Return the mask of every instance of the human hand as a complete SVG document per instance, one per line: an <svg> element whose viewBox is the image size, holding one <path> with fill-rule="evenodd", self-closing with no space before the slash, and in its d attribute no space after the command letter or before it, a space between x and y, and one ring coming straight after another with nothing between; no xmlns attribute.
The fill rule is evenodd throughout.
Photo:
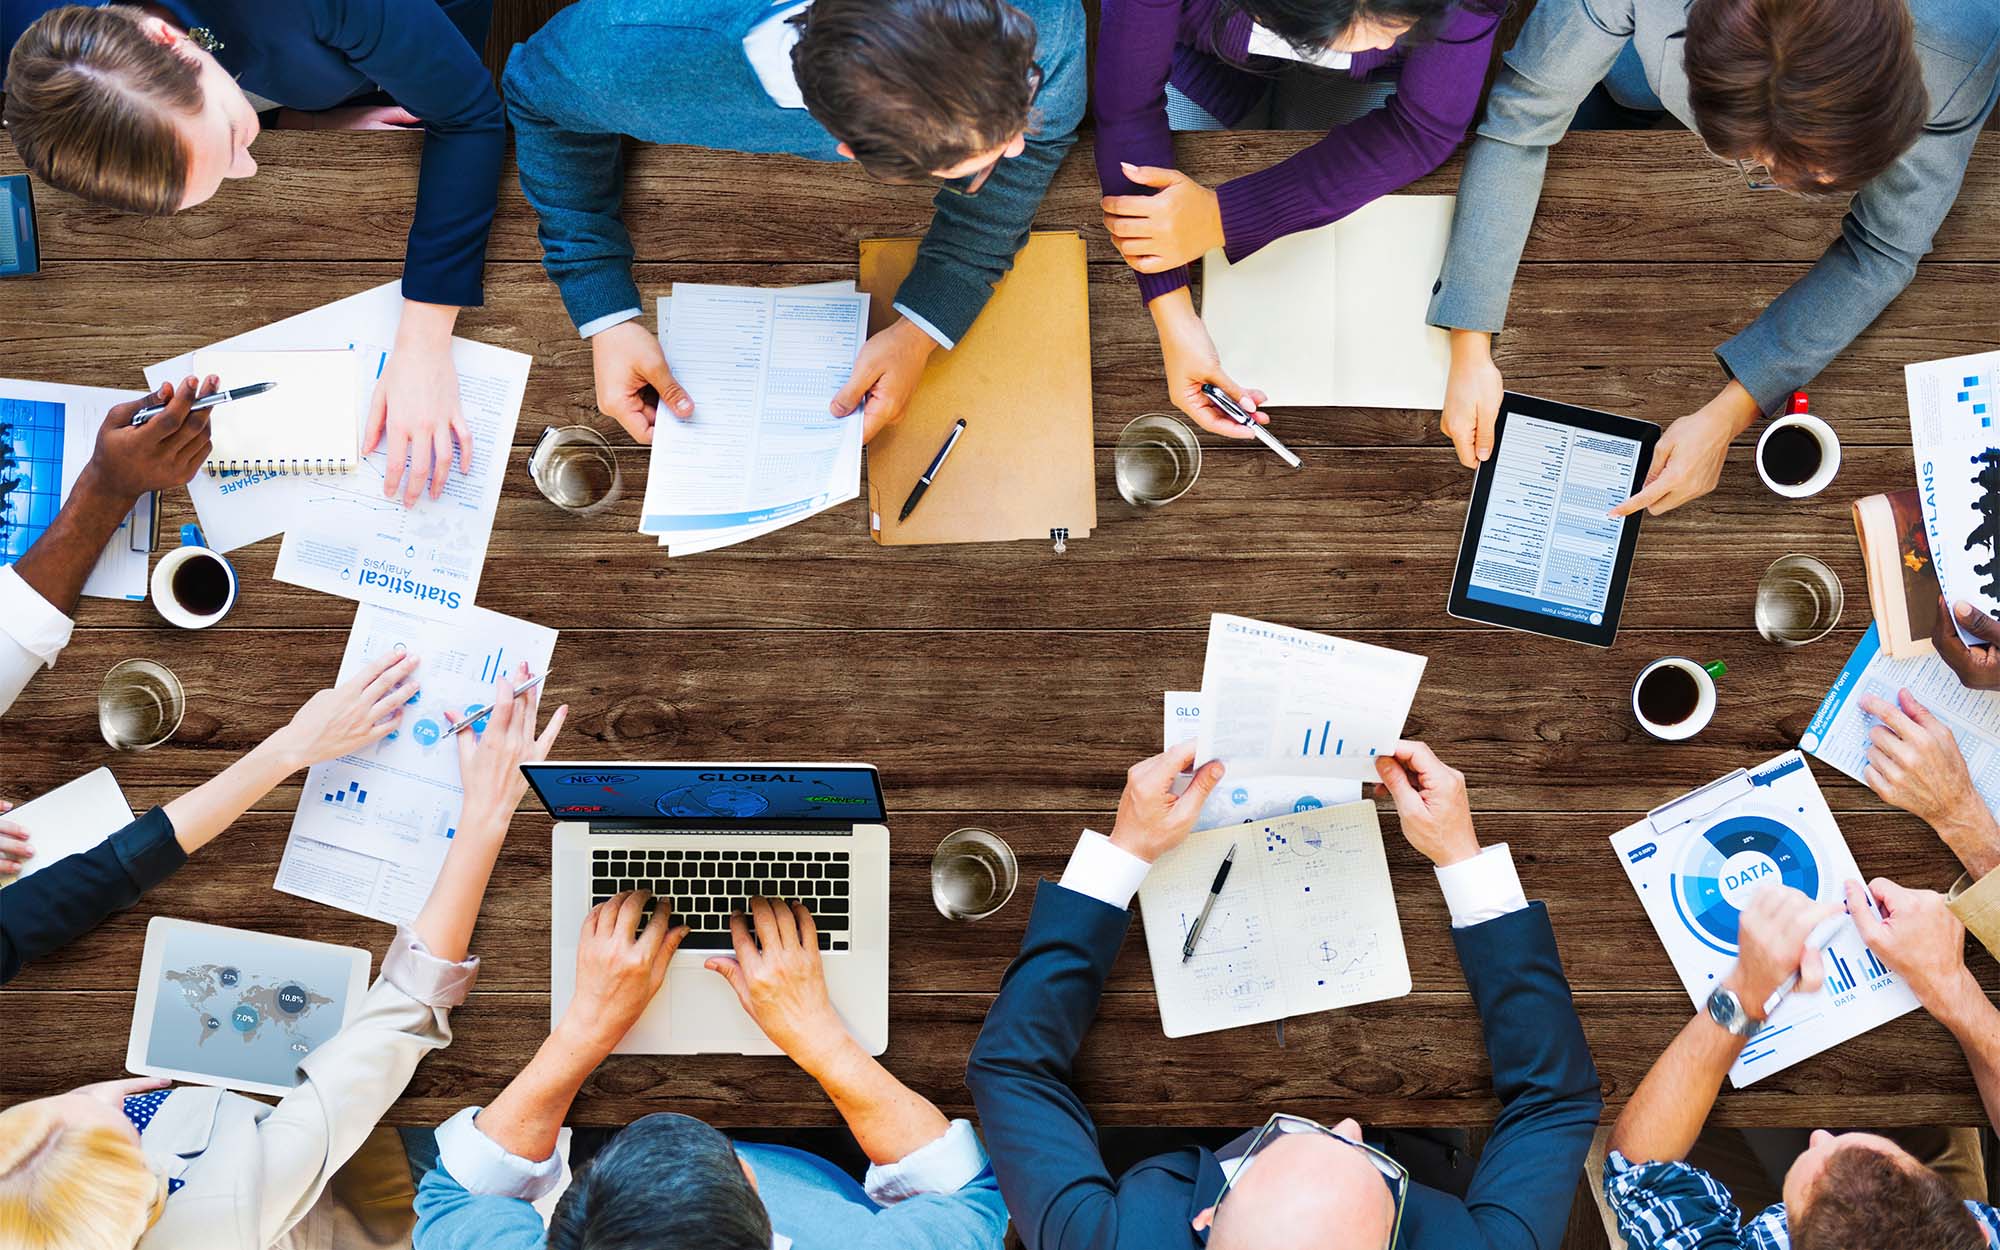
<svg viewBox="0 0 2000 1250"><path fill-rule="evenodd" d="M27 860L33 856L27 831L17 823L9 820L0 820L0 878L17 876L23 869ZM14 805L8 801L0 800L0 814L11 811Z"/></svg>
<svg viewBox="0 0 2000 1250"><path fill-rule="evenodd" d="M373 659L347 681L314 694L270 740L283 753L294 770L345 755L381 739L399 725L403 707L419 690L420 684L415 677L419 656L391 649Z"/></svg>
<svg viewBox="0 0 2000 1250"><path fill-rule="evenodd" d="M710 957L703 966L728 979L742 1006L771 1041L808 1071L814 1069L814 1055L849 1038L829 999L813 918L806 904L759 897L748 901L749 915L733 910L730 922L734 955Z"/></svg>
<svg viewBox="0 0 2000 1250"><path fill-rule="evenodd" d="M1983 993L1966 967L1964 956L1965 929L1942 895L1935 891L1907 889L1879 876L1865 887L1857 880L1845 884L1849 912L1863 941L1890 970L1902 978L1926 1009L1942 1019L1948 1018L1968 994L1983 1001ZM1879 919L1869 905L1870 894L1882 907Z"/></svg>
<svg viewBox="0 0 2000 1250"><path fill-rule="evenodd" d="M865 342L858 354L853 372L831 402L830 409L835 416L847 416L863 403L863 443L871 441L884 427L900 420L917 388L936 341L907 318L900 318Z"/></svg>
<svg viewBox="0 0 2000 1250"><path fill-rule="evenodd" d="M662 984L672 957L690 931L686 925L670 925L668 900L661 900L642 929L639 922L650 895L647 891L628 891L614 895L587 913L578 942L575 991L557 1028L574 1035L585 1048L608 1055L643 1013Z"/></svg>
<svg viewBox="0 0 2000 1250"><path fill-rule="evenodd" d="M639 444L650 444L662 399L682 420L694 415L693 401L672 375L657 338L636 318L602 330L591 338L597 405L601 412L616 419Z"/></svg>
<svg viewBox="0 0 2000 1250"><path fill-rule="evenodd" d="M279 111L278 127L286 129L335 130L389 130L423 126L422 120L399 106L350 106L311 111L286 108Z"/></svg>
<svg viewBox="0 0 2000 1250"><path fill-rule="evenodd" d="M72 1095L88 1098L121 1113L126 1098L168 1087L173 1083L169 1077L140 1077L115 1079L83 1085L68 1092Z"/></svg>
<svg viewBox="0 0 2000 1250"><path fill-rule="evenodd" d="M192 401L215 392L220 380L213 375L199 381L191 376L176 384L170 383L145 396L112 406L97 433L91 458L79 478L78 489L97 489L116 499L134 501L147 492L184 485L199 472L211 449L210 425L212 409L190 412ZM129 422L142 407L167 403L166 411L134 429Z"/></svg>
<svg viewBox="0 0 2000 1250"><path fill-rule="evenodd" d="M371 395L364 440L363 455L385 446L384 496L392 498L400 493L405 507L413 506L429 487L430 498L438 499L450 474L455 440L461 473L470 472L473 443L461 406L458 377L449 351L419 351L399 346L391 353Z"/></svg>
<svg viewBox="0 0 2000 1250"><path fill-rule="evenodd" d="M1657 444L1643 488L1612 509L1608 515L1616 519L1644 510L1653 515L1660 515L1711 492L1718 483L1731 441L1760 415L1755 401L1740 384L1732 380L1715 398L1695 412L1671 422Z"/></svg>
<svg viewBox="0 0 2000 1250"><path fill-rule="evenodd" d="M1159 273L1187 264L1224 245L1225 237L1217 193L1178 170L1120 163L1126 177L1139 185L1158 188L1153 194L1106 196L1100 200L1105 226L1115 247L1131 267L1141 273Z"/></svg>
<svg viewBox="0 0 2000 1250"><path fill-rule="evenodd" d="M1934 625L1933 640L1937 654L1967 688L1978 690L2000 689L2000 624L1969 602L1960 601L1955 608L1956 620L1968 631L1981 640L1980 645L1968 646L1953 626L1954 609L1941 597Z"/></svg>
<svg viewBox="0 0 2000 1250"><path fill-rule="evenodd" d="M1184 793L1174 796L1173 785L1194 764L1196 743L1191 739L1130 767L1109 841L1150 864L1180 844L1192 833L1202 806L1226 772L1220 760L1209 761L1194 776Z"/></svg>
<svg viewBox="0 0 2000 1250"><path fill-rule="evenodd" d="M1232 398L1261 425L1270 420L1258 407L1268 399L1263 392L1242 387L1225 373L1206 325L1195 311L1185 288L1152 300L1152 309L1161 344L1169 396L1174 405L1201 427L1226 438L1254 439L1253 431L1228 416L1202 392L1202 384L1210 382Z"/></svg>
<svg viewBox="0 0 2000 1250"><path fill-rule="evenodd" d="M1444 764L1426 744L1420 741L1399 742L1393 755L1376 758L1376 772L1394 800L1404 837L1439 868L1472 858L1479 853L1464 776L1459 770Z"/></svg>
<svg viewBox="0 0 2000 1250"><path fill-rule="evenodd" d="M534 732L543 685L519 697L514 691L530 679L529 667L523 661L514 678L504 675L496 682L492 709L483 730L474 726L456 734L464 799L459 828L472 828L503 833L527 787L520 765L545 760L567 717L567 704L558 708L539 738ZM455 726L459 717L447 710L444 717Z"/></svg>
<svg viewBox="0 0 2000 1250"><path fill-rule="evenodd" d="M1840 902L1816 903L1800 890L1785 886L1766 886L1758 890L1740 911L1737 962L1722 983L1736 992L1747 1012L1754 1018L1762 1018L1764 1004L1795 970L1799 975L1796 991L1807 994L1819 988L1825 978L1821 952L1807 949L1806 940L1818 923L1843 909Z"/></svg>
<svg viewBox="0 0 2000 1250"><path fill-rule="evenodd" d="M1474 468L1491 456L1497 419L1504 393L1504 379L1492 360L1489 333L1455 330L1450 333L1451 351L1441 426L1465 468Z"/></svg>

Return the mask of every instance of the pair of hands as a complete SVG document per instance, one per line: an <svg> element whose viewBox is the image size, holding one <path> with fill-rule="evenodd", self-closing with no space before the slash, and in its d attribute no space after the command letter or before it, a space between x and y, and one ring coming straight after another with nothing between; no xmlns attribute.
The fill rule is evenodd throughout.
<svg viewBox="0 0 2000 1250"><path fill-rule="evenodd" d="M1418 741L1399 742L1393 755L1377 759L1377 775L1393 800L1405 838L1422 854L1442 868L1479 854L1463 773L1444 764L1426 744ZM1201 768L1181 795L1172 793L1178 777L1194 764L1195 742L1188 741L1131 767L1109 841L1150 864L1179 845L1192 833L1202 806L1224 775L1224 764L1213 760Z"/></svg>
<svg viewBox="0 0 2000 1250"><path fill-rule="evenodd" d="M749 912L732 912L731 931L734 955L710 957L703 966L728 980L744 1009L776 1046L810 1070L815 1050L837 1044L848 1035L827 994L813 917L804 903L758 898L749 901ZM651 894L635 891L617 894L588 913L578 945L576 992L560 1026L576 1033L588 1048L608 1054L638 1019L661 986L671 959L690 930L684 925L670 925L667 905L657 906L642 929L640 917Z"/></svg>
<svg viewBox="0 0 2000 1250"><path fill-rule="evenodd" d="M658 339L636 318L599 331L591 340L598 410L618 421L639 444L650 444L663 405L681 420L694 416L693 400L673 376ZM829 404L834 416L862 415L864 444L903 416L937 342L906 318L901 318L863 343L852 374Z"/></svg>
<svg viewBox="0 0 2000 1250"><path fill-rule="evenodd" d="M1739 959L1722 984L1735 991L1752 1017L1761 1017L1763 1005L1793 972L1798 972L1797 992L1817 991L1824 982L1824 961L1821 952L1807 948L1806 939L1816 924L1846 909L1864 943L1893 972L1903 978L1929 1012L1947 1018L1970 996L1983 1000L1984 994L1964 963L1964 927L1950 909L1944 896L1934 891L1908 889L1881 877L1864 886L1858 879L1845 884L1845 901L1818 903L1790 886L1767 886L1751 898L1739 921Z"/></svg>

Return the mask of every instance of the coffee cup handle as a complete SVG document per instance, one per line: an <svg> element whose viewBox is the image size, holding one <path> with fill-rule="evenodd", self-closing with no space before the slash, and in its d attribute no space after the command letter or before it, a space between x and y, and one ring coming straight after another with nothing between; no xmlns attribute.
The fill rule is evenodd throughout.
<svg viewBox="0 0 2000 1250"><path fill-rule="evenodd" d="M180 535L180 545L185 546L206 547L206 543L198 524L188 523L181 526Z"/></svg>
<svg viewBox="0 0 2000 1250"><path fill-rule="evenodd" d="M1711 678L1721 678L1727 673L1727 665L1720 661L1714 661L1702 666Z"/></svg>

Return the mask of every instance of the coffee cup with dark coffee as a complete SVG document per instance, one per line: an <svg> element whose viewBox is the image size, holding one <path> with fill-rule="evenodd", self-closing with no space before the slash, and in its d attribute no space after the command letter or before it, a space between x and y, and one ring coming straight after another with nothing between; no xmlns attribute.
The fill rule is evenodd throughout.
<svg viewBox="0 0 2000 1250"><path fill-rule="evenodd" d="M1806 411L1804 391L1795 394L1788 412L1770 422L1758 440L1755 459L1760 477L1775 493L1788 498L1802 498L1816 494L1832 482L1840 466L1841 456L1838 438L1827 423Z"/></svg>
<svg viewBox="0 0 2000 1250"><path fill-rule="evenodd" d="M222 554L206 546L198 526L190 524L182 526L181 545L160 557L151 576L151 597L157 611L170 624L189 629L207 628L223 619L236 602L238 586L236 573Z"/></svg>
<svg viewBox="0 0 2000 1250"><path fill-rule="evenodd" d="M1719 662L1702 665L1682 657L1667 657L1650 663L1639 675L1632 689L1632 708L1642 728L1657 738L1670 741L1686 739L1700 732L1711 720L1717 703L1714 679L1726 673L1726 666Z"/></svg>

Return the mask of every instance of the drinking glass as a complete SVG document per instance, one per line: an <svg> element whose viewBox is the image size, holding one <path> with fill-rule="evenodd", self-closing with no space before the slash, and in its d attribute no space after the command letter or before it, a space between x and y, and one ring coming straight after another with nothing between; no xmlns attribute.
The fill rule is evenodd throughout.
<svg viewBox="0 0 2000 1250"><path fill-rule="evenodd" d="M931 874L933 901L942 915L951 920L981 920L995 913L1009 901L1018 884L1018 860L1009 846L995 834L984 829L968 828L954 831L942 840L933 855Z"/></svg>
<svg viewBox="0 0 2000 1250"><path fill-rule="evenodd" d="M98 698L100 732L107 744L120 751L144 751L170 740L185 714L185 694L179 679L164 666L146 659L128 659L113 666L105 675Z"/></svg>
<svg viewBox="0 0 2000 1250"><path fill-rule="evenodd" d="M1788 554L1773 562L1759 580L1755 604L1755 625L1764 639L1785 646L1799 646L1824 637L1838 622L1844 602L1843 589L1834 571L1818 559L1801 554Z"/></svg>
<svg viewBox="0 0 2000 1250"><path fill-rule="evenodd" d="M593 515L612 506L621 495L622 478L615 453L605 437L589 426L547 427L530 456L529 465L531 477L544 497L562 509L581 516Z"/></svg>
<svg viewBox="0 0 2000 1250"><path fill-rule="evenodd" d="M1179 418L1166 413L1149 413L1132 420L1120 432L1115 453L1115 480L1120 496L1136 507L1158 507L1174 501L1194 485L1201 468L1201 446L1193 430Z"/></svg>

